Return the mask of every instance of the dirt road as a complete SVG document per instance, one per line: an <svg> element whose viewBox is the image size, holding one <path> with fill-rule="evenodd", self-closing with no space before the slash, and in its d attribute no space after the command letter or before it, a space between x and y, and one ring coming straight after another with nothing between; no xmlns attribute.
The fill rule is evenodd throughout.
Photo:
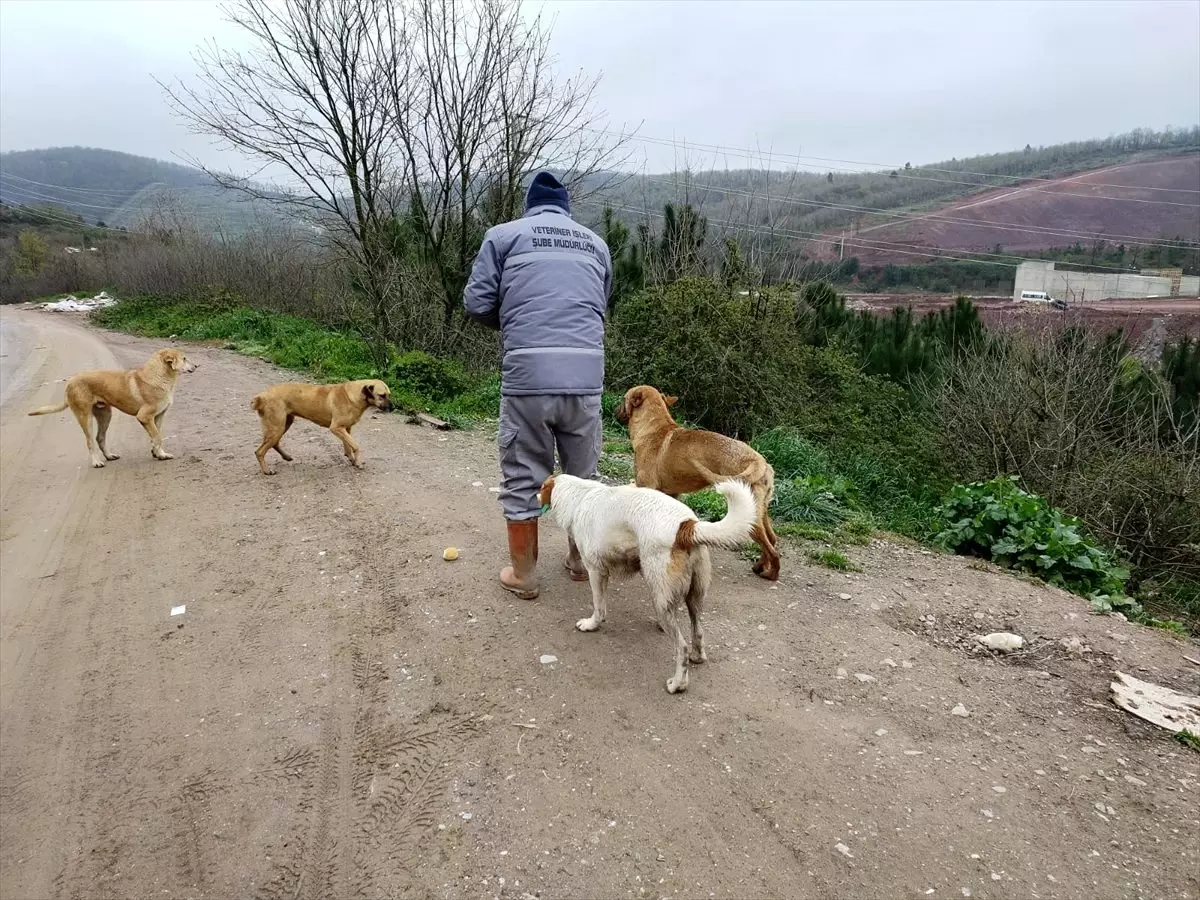
<svg viewBox="0 0 1200 900"><path fill-rule="evenodd" d="M572 623L591 607L587 588L564 577L561 532L545 528L542 600L521 603L493 586L502 551L494 447L487 433L439 433L384 415L360 423L366 471L352 471L329 434L298 424L277 477L260 476L253 455L258 426L247 400L282 372L221 349L191 348L200 370L182 380L164 430L174 461L152 461L139 426L115 416L109 442L123 458L93 471L70 414L28 419L26 409L58 398L63 377L84 366L139 364L157 344L88 330L72 316L6 309L0 315L0 665L0 894L7 900L53 897L366 898L385 897L1175 898L1200 896L1200 757L1105 702L1113 667L1188 691L1200 687L1196 648L1162 633L1087 614L1081 600L958 560L880 540L854 553L861 575L808 567L793 549L777 587L752 577L744 560L722 553L706 626L711 655L685 695L666 694L670 647L653 626L641 582L624 584L600 633L578 634ZM1007 661L970 651L970 636L1004 627L1026 635L1032 649ZM1089 650L1071 657L1058 642L1074 636ZM445 545L463 548L457 563L440 560Z"/></svg>

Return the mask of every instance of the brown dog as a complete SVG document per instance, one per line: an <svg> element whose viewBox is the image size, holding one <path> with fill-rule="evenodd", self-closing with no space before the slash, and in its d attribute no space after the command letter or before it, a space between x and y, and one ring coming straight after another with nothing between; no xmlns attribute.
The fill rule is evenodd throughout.
<svg viewBox="0 0 1200 900"><path fill-rule="evenodd" d="M174 457L163 449L162 422L171 405L178 375L194 371L198 366L189 361L183 351L173 348L158 350L141 368L126 370L96 370L78 373L67 380L64 401L58 405L41 407L28 413L33 416L59 412L70 406L84 432L92 467L104 467L107 460L117 460L119 455L106 451L106 436L114 408L138 419L150 437L152 455L155 459L168 460ZM92 416L97 422L95 439L92 433Z"/></svg>
<svg viewBox="0 0 1200 900"><path fill-rule="evenodd" d="M738 479L750 485L756 503L757 519L752 536L761 549L761 557L752 569L756 574L773 581L780 577L780 559L777 547L778 540L769 519L768 508L774 489L774 470L759 453L744 443L714 432L682 428L675 422L669 410L678 398L665 396L653 387L641 385L627 391L615 415L628 428L635 457L635 482L638 486L654 488L673 497L693 492L727 480Z"/></svg>
<svg viewBox="0 0 1200 900"><path fill-rule="evenodd" d="M310 421L329 430L342 441L345 455L356 468L362 468L361 449L352 436L351 430L367 409L372 407L384 412L391 411L390 390L384 382L375 378L328 385L297 383L275 384L253 398L250 406L257 411L262 424L263 438L255 453L263 475L274 475L274 470L266 468L265 455L273 448L285 462L293 458L281 448L280 442L297 417Z"/></svg>

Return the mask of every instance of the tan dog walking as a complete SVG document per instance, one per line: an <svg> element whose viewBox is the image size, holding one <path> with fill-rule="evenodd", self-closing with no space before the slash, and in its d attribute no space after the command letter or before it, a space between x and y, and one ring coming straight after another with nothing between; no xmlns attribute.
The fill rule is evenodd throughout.
<svg viewBox="0 0 1200 900"><path fill-rule="evenodd" d="M151 454L155 459L168 460L174 457L163 449L162 422L173 401L173 394L179 374L193 372L198 366L188 360L184 352L174 347L158 350L141 368L126 370L96 370L79 373L67 379L63 403L41 407L30 412L31 417L55 413L70 407L84 433L93 468L105 467L106 461L119 459L119 454L107 452L106 439L113 408L136 418L146 431L151 441ZM97 424L94 438L92 424L93 416Z"/></svg>
<svg viewBox="0 0 1200 900"><path fill-rule="evenodd" d="M253 398L250 405L259 415L262 427L262 441L254 453L264 476L276 473L265 464L266 453L273 448L284 461L292 461L293 457L282 449L280 442L298 416L327 429L342 441L345 455L356 468L362 468L361 449L350 432L368 408L391 411L390 390L382 380L367 379L328 385L297 383L282 383L271 386Z"/></svg>
<svg viewBox="0 0 1200 900"><path fill-rule="evenodd" d="M666 397L652 386L640 385L627 391L615 415L628 428L635 457L635 482L637 486L654 488L673 497L693 492L732 479L738 479L750 485L756 505L757 519L752 536L763 552L753 568L755 573L769 580L778 580L780 572L778 541L767 511L774 492L774 471L764 457L744 442L710 431L684 428L676 423L669 410L678 398Z"/></svg>

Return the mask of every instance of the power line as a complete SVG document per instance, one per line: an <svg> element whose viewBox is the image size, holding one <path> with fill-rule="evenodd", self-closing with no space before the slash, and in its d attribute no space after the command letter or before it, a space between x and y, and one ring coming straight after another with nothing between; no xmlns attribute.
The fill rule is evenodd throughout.
<svg viewBox="0 0 1200 900"><path fill-rule="evenodd" d="M1025 262L1045 262L1048 260L1021 256L1013 254L975 253L968 257L917 249L913 245L880 240L874 241L859 238L849 242L859 245L864 249L959 262L982 262L1014 268ZM810 239L812 243L837 246L843 243L842 238L832 238L823 233L812 232L786 228L767 228L747 225L739 226L737 230L773 237L801 237ZM614 209L645 216L662 219L664 214L625 205L616 205L589 198L582 201L582 205L610 206ZM1137 274L1126 267L1097 263L1089 264L1089 268L1104 269L1123 274ZM1018 260L1015 262L991 261L998 260ZM982 260L977 257L989 257Z"/></svg>
<svg viewBox="0 0 1200 900"><path fill-rule="evenodd" d="M693 147L721 154L750 159L765 156L772 160L777 159L791 160L802 166L807 161L847 163L851 165L871 165L847 160L831 160L827 158L773 151L765 154L751 149L628 134L605 129L585 128L584 130L608 136L674 148ZM821 166L825 168L852 174L922 181L970 187L978 189L997 189L999 185L914 175L921 167L906 171L901 167L890 167L892 172L876 171L865 171L835 166ZM1188 203L1176 201L1126 197L1115 197L1086 193L1081 193L1032 187L1018 187L1021 191L1108 201L1166 205L1200 209L1200 203ZM1136 186L1103 184L1096 187L1136 190L1145 190ZM1077 178L1090 173L1084 172L1067 178ZM979 172L980 177L994 177ZM1002 176L1013 178L1022 178L1022 176ZM1054 179L1047 182L1056 183Z"/></svg>
<svg viewBox="0 0 1200 900"><path fill-rule="evenodd" d="M850 205L784 195L779 196L763 194L737 188L719 186L709 183L696 183L695 188L708 192L728 194L767 201L811 206L885 216L910 221L935 221L974 227L1076 238L1118 240L1143 246L1161 247L1178 246L1173 244L1145 240L1135 236L1084 231L1053 229L1040 226L1027 226L1016 223L994 222L958 218L930 213L908 213L880 208ZM653 183L678 185L678 181L659 176L646 175L644 179ZM1200 246L1200 242L1185 240L1186 244ZM689 182L685 185L691 187L693 183Z"/></svg>

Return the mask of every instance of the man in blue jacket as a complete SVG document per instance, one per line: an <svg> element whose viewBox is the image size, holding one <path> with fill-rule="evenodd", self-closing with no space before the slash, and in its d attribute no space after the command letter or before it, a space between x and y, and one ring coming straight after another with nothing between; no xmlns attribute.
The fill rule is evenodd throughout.
<svg viewBox="0 0 1200 900"><path fill-rule="evenodd" d="M604 318L613 280L610 253L603 239L571 219L568 192L551 173L539 172L528 190L525 215L487 230L463 295L466 315L501 332L503 358L499 435L498 439L502 482L499 500L506 519L511 565L500 572L501 586L523 599L537 598L538 495L542 482L553 471L556 446L563 472L580 477L594 477L602 446L601 400L604 378ZM587 580L574 542L569 539L567 567L575 580Z"/></svg>

